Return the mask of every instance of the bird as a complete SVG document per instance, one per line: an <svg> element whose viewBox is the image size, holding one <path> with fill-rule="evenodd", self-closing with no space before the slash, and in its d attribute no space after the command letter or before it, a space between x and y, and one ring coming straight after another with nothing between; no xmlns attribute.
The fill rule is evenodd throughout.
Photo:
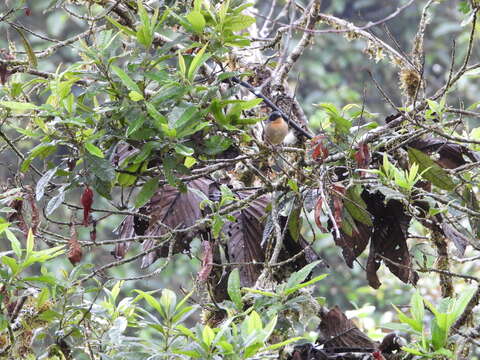
<svg viewBox="0 0 480 360"><path fill-rule="evenodd" d="M283 142L289 131L289 128L287 123L284 119L282 115L277 111L272 112L267 120L267 123L264 130L264 140L268 143L275 145L281 144Z"/></svg>

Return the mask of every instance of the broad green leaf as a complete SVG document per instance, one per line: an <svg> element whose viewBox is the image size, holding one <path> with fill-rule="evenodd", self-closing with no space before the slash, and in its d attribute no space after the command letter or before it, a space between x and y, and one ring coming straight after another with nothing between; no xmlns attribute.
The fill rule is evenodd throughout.
<svg viewBox="0 0 480 360"><path fill-rule="evenodd" d="M159 179L157 178L153 178L149 180L142 186L142 187L135 201L135 207L138 208L142 207L143 205L149 201L154 194L155 192L158 188Z"/></svg>
<svg viewBox="0 0 480 360"><path fill-rule="evenodd" d="M470 289L463 290L459 296L455 301L452 309L451 316L449 316L449 325L453 325L453 324L460 316L464 311L470 301L474 295L477 290L474 288L468 288Z"/></svg>
<svg viewBox="0 0 480 360"><path fill-rule="evenodd" d="M232 300L239 311L241 311L243 307L242 298L240 288L240 279L239 270L240 269L237 268L233 269L229 276L228 280L227 291L231 300Z"/></svg>
<svg viewBox="0 0 480 360"><path fill-rule="evenodd" d="M4 231L7 237L11 244L12 249L17 257L18 258L20 259L22 254L21 245L20 241L17 239L13 232L12 233L9 229L5 229Z"/></svg>
<svg viewBox="0 0 480 360"><path fill-rule="evenodd" d="M246 330L248 335L249 335L256 331L260 331L263 330L263 326L262 321L258 313L254 310L247 317L245 321L246 323Z"/></svg>
<svg viewBox="0 0 480 360"><path fill-rule="evenodd" d="M189 13L186 17L192 26L193 30L197 33L202 33L204 28L205 28L206 23L205 19L200 11L194 10Z"/></svg>
<svg viewBox="0 0 480 360"><path fill-rule="evenodd" d="M137 301L137 299L143 299L153 308L165 319L166 319L166 315L164 310L163 308L157 300L150 294L146 292L137 289L133 290L139 294L139 296L133 301Z"/></svg>
<svg viewBox="0 0 480 360"><path fill-rule="evenodd" d="M122 82L129 90L134 91L140 94L141 94L141 91L137 84L121 69L115 65L111 65L111 68L114 73L119 77Z"/></svg>
<svg viewBox="0 0 480 360"><path fill-rule="evenodd" d="M258 352L261 347L262 349L263 344L259 342L256 342L246 347L244 351L243 356L244 359L248 359L250 358Z"/></svg>
<svg viewBox="0 0 480 360"><path fill-rule="evenodd" d="M180 144L176 144L175 147L175 152L180 155L186 156L190 156L194 154L194 149L184 145Z"/></svg>
<svg viewBox="0 0 480 360"><path fill-rule="evenodd" d="M160 128L160 124L168 124L168 122L166 118L156 109L154 105L150 103L146 103L146 106L148 114L155 120L155 126L158 128Z"/></svg>
<svg viewBox="0 0 480 360"><path fill-rule="evenodd" d="M137 102L144 99L143 95L141 93L132 90L132 91L129 92L129 97L132 101Z"/></svg>
<svg viewBox="0 0 480 360"><path fill-rule="evenodd" d="M236 32L234 31L239 31L243 30L247 28L251 25L255 23L255 18L247 15L235 15L237 16L232 16L227 18L224 25L224 28Z"/></svg>
<svg viewBox="0 0 480 360"><path fill-rule="evenodd" d="M86 143L85 144L85 149L91 154L95 156L100 158L104 158L105 157L101 149L94 145L94 144L88 142Z"/></svg>
<svg viewBox="0 0 480 360"><path fill-rule="evenodd" d="M421 333L423 329L423 323L417 321L407 316L399 309L396 306L392 304L392 305L395 309L397 312L399 319L402 323L408 324L412 329L419 333Z"/></svg>
<svg viewBox="0 0 480 360"><path fill-rule="evenodd" d="M19 102L13 101L0 101L0 106L1 106L14 110L20 111L35 110L39 108L34 104L30 103Z"/></svg>
<svg viewBox="0 0 480 360"><path fill-rule="evenodd" d="M310 273L320 262L321 261L316 261L307 265L300 270L291 274L288 280L286 285L286 289L287 291L297 285L304 281Z"/></svg>
<svg viewBox="0 0 480 360"><path fill-rule="evenodd" d="M136 35L135 31L132 30L126 26L122 25L119 23L114 19L108 16L107 15L106 19L124 33L133 37L137 36Z"/></svg>
<svg viewBox="0 0 480 360"><path fill-rule="evenodd" d="M174 313L176 306L176 296L174 292L168 289L162 289L162 294L160 298L160 304L164 310L168 320Z"/></svg>
<svg viewBox="0 0 480 360"><path fill-rule="evenodd" d="M443 313L439 313L435 318L432 325L431 329L432 335L432 343L435 350L439 350L445 346L450 328L448 325L448 319L447 314Z"/></svg>
<svg viewBox="0 0 480 360"><path fill-rule="evenodd" d="M89 153L85 153L85 160L90 171L101 180L107 182L112 182L115 178L115 171L112 164L109 160L92 155Z"/></svg>
<svg viewBox="0 0 480 360"><path fill-rule="evenodd" d="M451 191L455 188L455 184L451 178L446 172L443 168L442 168L427 155L421 151L413 148L409 148L408 151L410 161L418 164L421 172L422 172L422 177L431 182L436 186L442 189L446 190Z"/></svg>
<svg viewBox="0 0 480 360"><path fill-rule="evenodd" d="M214 135L203 141L203 152L208 155L216 155L226 150L230 147L233 142L234 141L230 138L225 137L218 135Z"/></svg>
<svg viewBox="0 0 480 360"><path fill-rule="evenodd" d="M346 197L343 203L345 207L351 216L356 220L368 226L373 226L373 222L369 213L366 209L367 207L360 194L361 194L362 188L359 186L352 186L347 189Z"/></svg>
<svg viewBox="0 0 480 360"><path fill-rule="evenodd" d="M21 271L19 266L16 260L15 259L8 256L2 256L1 259L2 263L6 265L10 268L12 272L12 276L16 276L19 271Z"/></svg>
<svg viewBox="0 0 480 360"><path fill-rule="evenodd" d="M26 172L28 169L31 163L35 158L39 157L43 159L55 151L56 147L56 145L52 145L52 143L41 143L31 150L29 155L23 162L20 168L21 172Z"/></svg>
<svg viewBox="0 0 480 360"><path fill-rule="evenodd" d="M411 301L411 312L413 319L417 321L418 322L423 324L425 312L423 299L417 290L413 295Z"/></svg>
<svg viewBox="0 0 480 360"><path fill-rule="evenodd" d="M210 347L215 337L215 334L211 328L207 325L206 324L202 332L202 339L205 344L209 347Z"/></svg>
<svg viewBox="0 0 480 360"><path fill-rule="evenodd" d="M50 293L48 288L46 287L41 290L40 294L38 294L36 301L37 308L42 306L50 297Z"/></svg>

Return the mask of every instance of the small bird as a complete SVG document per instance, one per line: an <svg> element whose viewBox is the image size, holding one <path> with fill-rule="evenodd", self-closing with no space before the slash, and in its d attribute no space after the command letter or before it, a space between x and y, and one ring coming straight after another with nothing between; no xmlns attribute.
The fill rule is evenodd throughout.
<svg viewBox="0 0 480 360"><path fill-rule="evenodd" d="M267 123L264 130L264 139L269 143L273 145L277 145L282 143L289 132L289 128L287 123L279 112L275 111L271 113L271 114L267 120Z"/></svg>

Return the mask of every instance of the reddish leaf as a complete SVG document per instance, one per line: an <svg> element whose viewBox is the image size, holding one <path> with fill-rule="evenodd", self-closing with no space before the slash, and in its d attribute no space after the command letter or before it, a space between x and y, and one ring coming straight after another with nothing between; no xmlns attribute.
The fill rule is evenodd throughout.
<svg viewBox="0 0 480 360"><path fill-rule="evenodd" d="M385 356L384 358L381 352L382 351L375 351L373 352L372 353L372 357L376 360L385 360Z"/></svg>
<svg viewBox="0 0 480 360"><path fill-rule="evenodd" d="M30 16L32 12L30 8L29 7L25 7L24 10L24 12L26 16Z"/></svg>
<svg viewBox="0 0 480 360"><path fill-rule="evenodd" d="M229 261L236 263L248 263L239 267L240 273L241 286L252 286L255 282L260 274L262 266L253 263L263 262L265 257L264 250L261 245L261 241L264 228L261 219L265 216L266 208L270 201L270 196L263 196L251 202L249 207L236 212L232 214L235 218L235 222L229 222L224 225L223 232L227 235L229 239L227 244ZM235 193L240 199L244 199L253 193L250 191L243 191Z"/></svg>
<svg viewBox="0 0 480 360"><path fill-rule="evenodd" d="M118 231L119 235L119 239L131 238L135 236L134 223L134 216L127 216L122 222L116 231ZM112 255L118 260L123 259L129 248L132 241L123 242L116 245L114 251L112 251Z"/></svg>
<svg viewBox="0 0 480 360"><path fill-rule="evenodd" d="M40 217L38 209L36 205L33 189L29 186L27 188L27 198L30 206L31 218L31 228L34 235L36 234L38 226L40 222Z"/></svg>
<svg viewBox="0 0 480 360"><path fill-rule="evenodd" d="M372 193L364 192L362 196L367 205L367 209L373 216L374 229L373 231L369 256L367 262L367 278L371 287L378 288L381 284L376 273L383 260L392 273L405 283L416 283L418 279L418 274L411 269L411 259L406 241L407 237L407 232L411 217L405 213L402 203L397 200L391 199L386 204L384 203L385 197L379 192Z"/></svg>
<svg viewBox="0 0 480 360"><path fill-rule="evenodd" d="M424 137L426 138L416 139L408 144L411 147L420 150L428 155L435 153L440 154L436 162L442 167L452 169L467 164L468 162L466 158L473 162L480 161L480 156L479 154L464 146L459 144L450 142L446 140L432 137Z"/></svg>
<svg viewBox="0 0 480 360"><path fill-rule="evenodd" d="M342 248L342 254L347 265L352 269L354 260L363 252L368 244L373 228L366 225L355 220L355 224L357 229L354 229L352 236L350 236L341 230L341 234L340 238L334 240L336 245Z"/></svg>
<svg viewBox="0 0 480 360"><path fill-rule="evenodd" d="M362 169L366 169L370 163L371 161L371 156L368 145L367 143L359 143L358 147L358 151L356 152L354 156L357 163L358 168Z"/></svg>
<svg viewBox="0 0 480 360"><path fill-rule="evenodd" d="M319 197L315 206L314 215L314 217L316 224L322 232L328 232L322 224L321 221L322 210L323 200L321 197Z"/></svg>
<svg viewBox="0 0 480 360"><path fill-rule="evenodd" d="M173 229L180 229L192 226L203 216L200 206L200 202L204 200L199 193L203 193L207 198L209 191L210 185L215 182L206 178L200 178L187 183L187 192L182 192L176 188L169 185L162 186L144 207L144 213L152 218L147 229L145 235L159 236L166 233L168 228ZM175 241L174 254L188 249L190 241L198 234L198 231L188 233L181 233ZM169 244L157 251L147 254L142 261L142 268L148 267L151 264L159 257L163 257L168 256ZM143 249L147 250L153 247L157 244L157 240L148 239L143 244Z"/></svg>
<svg viewBox="0 0 480 360"><path fill-rule="evenodd" d="M78 241L78 237L75 225L74 226L73 220L70 226L70 239L68 242L68 252L67 254L68 258L72 264L73 265L75 265L81 261L83 253L80 245Z"/></svg>
<svg viewBox="0 0 480 360"><path fill-rule="evenodd" d="M335 306L327 312L321 313L321 318L322 320L319 327L323 341L324 349L335 348L362 348L371 349L375 348L375 344L369 337L359 330L357 326L350 320L346 316L337 306Z"/></svg>
<svg viewBox="0 0 480 360"><path fill-rule="evenodd" d="M89 225L89 217L91 210L91 209L93 202L93 192L89 187L87 184L81 196L81 203L83 207L83 223L84 227Z"/></svg>
<svg viewBox="0 0 480 360"><path fill-rule="evenodd" d="M332 184L331 191L333 199L333 210L334 219L336 223L338 228L340 228L342 223L343 217L343 198L346 192L346 188L343 185L339 184Z"/></svg>
<svg viewBox="0 0 480 360"><path fill-rule="evenodd" d="M314 137L311 141L311 145L313 149L312 155L312 159L321 163L328 157L329 153L328 148L325 146L324 141L326 140L326 136L321 135Z"/></svg>
<svg viewBox="0 0 480 360"><path fill-rule="evenodd" d="M206 282L211 272L213 267L212 262L213 264L213 253L212 246L210 241L206 240L202 242L203 248L202 268L201 269L198 275L198 280L201 282Z"/></svg>

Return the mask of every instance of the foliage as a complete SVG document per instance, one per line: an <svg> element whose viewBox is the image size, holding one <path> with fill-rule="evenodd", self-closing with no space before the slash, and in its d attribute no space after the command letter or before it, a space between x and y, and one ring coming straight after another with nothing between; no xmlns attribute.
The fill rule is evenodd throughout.
<svg viewBox="0 0 480 360"><path fill-rule="evenodd" d="M266 5L262 2L224 1L39 1L31 4L25 0L3 4L0 22L10 32L0 52L0 129L2 162L6 164L2 187L0 233L5 240L0 259L0 355L7 358L92 359L248 359L277 358L286 359L335 358L343 356L389 358L392 352L426 358L467 356L478 335L478 317L473 311L479 300L478 289L454 296L462 280L480 282L473 272L479 246L478 162L478 118L476 42L478 3L462 1L457 9L442 1L406 1L396 8L370 0L359 2L337 1L325 5L318 1ZM401 328L413 337L401 350L390 333L378 344L341 311L337 291L348 284L343 296L353 301L368 282L378 300L399 279L409 290L414 284L424 289L411 297L411 318L398 309L406 294L396 305ZM286 146L269 144L262 134L271 111L277 111L297 138ZM170 283L161 276L181 253L199 264L191 288L179 274ZM40 14L70 23L58 33L43 35ZM443 41L435 52L432 38L443 33L459 35L454 52ZM419 23L394 35L380 26L401 20ZM353 14L361 10L370 16L379 9L380 21L376 16L361 26ZM424 275L438 274L440 290L423 285ZM379 68L358 82L360 65ZM433 314L430 328L424 325L429 318L425 308ZM357 47L364 43L365 60ZM66 259L75 267L65 271ZM310 67L312 58L323 63ZM403 51L400 44L408 44L410 51ZM362 273L363 280L348 278ZM343 261L352 270L347 275Z"/></svg>

